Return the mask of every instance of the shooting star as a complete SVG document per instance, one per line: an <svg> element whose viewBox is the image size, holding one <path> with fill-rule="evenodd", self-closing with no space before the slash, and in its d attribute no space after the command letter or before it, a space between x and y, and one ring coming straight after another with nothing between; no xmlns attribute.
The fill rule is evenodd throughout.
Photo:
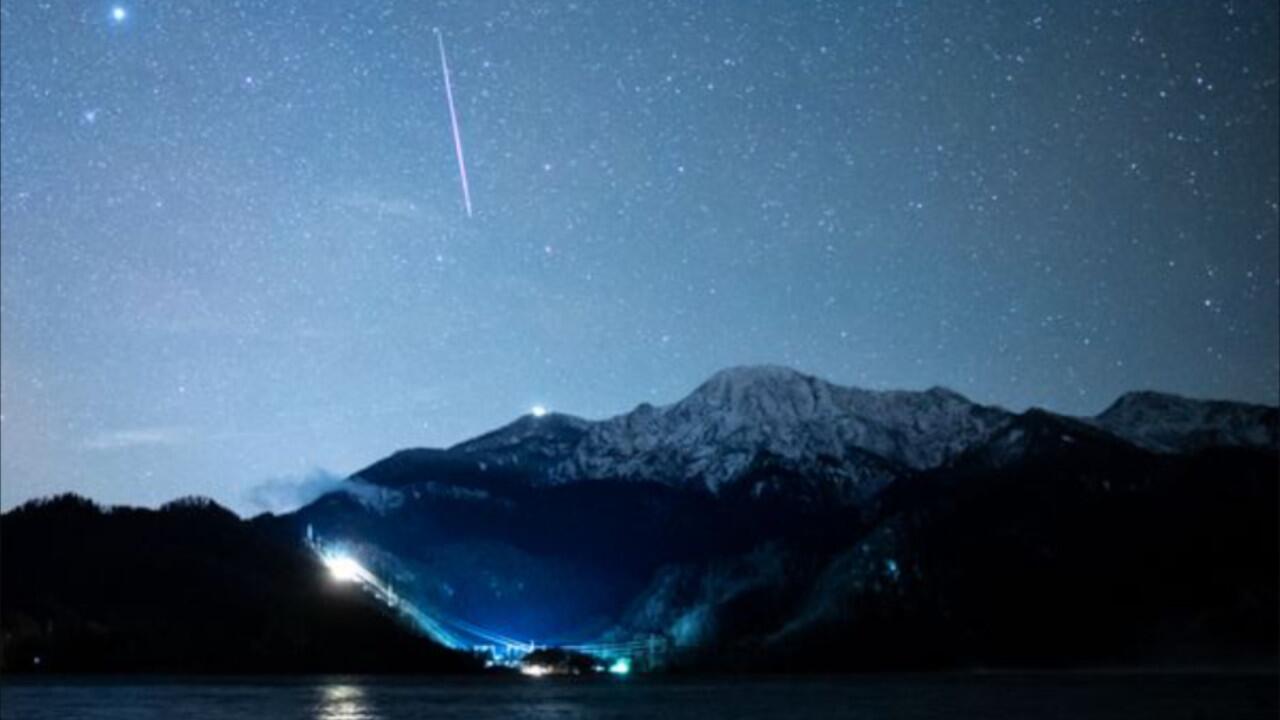
<svg viewBox="0 0 1280 720"><path fill-rule="evenodd" d="M472 207L459 125L452 91L451 80L441 31L437 27L435 31L439 48L446 93L452 128L453 139L456 153L465 208L468 218L472 217Z"/></svg>

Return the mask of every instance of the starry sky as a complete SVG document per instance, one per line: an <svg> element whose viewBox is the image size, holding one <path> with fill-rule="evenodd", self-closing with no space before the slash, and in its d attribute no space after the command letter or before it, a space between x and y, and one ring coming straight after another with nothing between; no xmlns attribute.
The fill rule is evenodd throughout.
<svg viewBox="0 0 1280 720"><path fill-rule="evenodd" d="M0 5L0 506L70 490L110 503L154 504L195 492L252 513L258 488L353 471L401 447L452 444L540 406L593 418L677 399L722 366L771 362L867 388L950 387L982 402L1095 414L1126 389L1153 388L1196 396L1278 402L1279 31L1275 0L1212 2L782 2L643 2L222 0L205 2L4 0ZM446 47L475 214L464 210L435 28Z"/></svg>

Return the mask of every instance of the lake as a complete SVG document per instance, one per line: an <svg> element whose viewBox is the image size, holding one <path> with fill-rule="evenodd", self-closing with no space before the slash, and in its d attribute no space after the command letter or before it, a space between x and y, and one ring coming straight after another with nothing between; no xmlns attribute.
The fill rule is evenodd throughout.
<svg viewBox="0 0 1280 720"><path fill-rule="evenodd" d="M580 680L505 678L381 678L367 677L122 679L74 678L8 680L0 688L0 717L4 720L113 720L124 718L240 720L248 718L335 720L465 719L472 720L665 718L690 720L788 718L858 718L863 720L933 718L1148 718L1202 720L1225 718L1276 718L1278 677L1270 674L947 674L943 675L707 678L636 677Z"/></svg>

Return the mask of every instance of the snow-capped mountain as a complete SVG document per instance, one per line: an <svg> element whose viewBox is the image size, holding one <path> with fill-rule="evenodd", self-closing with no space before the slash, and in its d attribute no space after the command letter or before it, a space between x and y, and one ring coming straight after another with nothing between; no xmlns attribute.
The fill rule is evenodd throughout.
<svg viewBox="0 0 1280 720"><path fill-rule="evenodd" d="M1280 447L1278 408L1236 402L1195 400L1164 393L1142 391L1125 394L1092 421L1098 426L1139 446L1158 452L1189 452L1213 446L1273 449Z"/></svg>
<svg viewBox="0 0 1280 720"><path fill-rule="evenodd" d="M542 416L526 415L503 427L449 448L451 452L484 459L487 463L504 467L518 467L545 472L573 453L593 424L589 421L565 414L553 413Z"/></svg>
<svg viewBox="0 0 1280 720"><path fill-rule="evenodd" d="M896 479L979 454L990 462L1002 457L1012 462L1028 428L1039 428L1055 417L1056 439L1066 443L1091 432L1154 452L1191 452L1213 446L1277 448L1277 408L1239 403L1195 400L1152 392L1129 393L1097 417L1069 417L1034 408L1023 415L972 402L956 392L937 387L924 391L876 391L841 386L780 366L746 366L721 370L680 401L664 406L642 404L630 412L596 422L561 414L526 415L504 427L442 451L414 451L393 456L395 484L431 480L448 482L452 476L495 477L495 472L536 484L560 485L585 480L645 481L716 492L749 477L753 493L778 492L788 478L835 486L838 497L855 502L878 492ZM368 479L389 475L382 463L360 473Z"/></svg>
<svg viewBox="0 0 1280 720"><path fill-rule="evenodd" d="M891 391L881 392L838 386L787 368L772 366L735 367L717 373L682 400L662 408L644 403L631 412L595 423L565 416L525 417L498 431L454 447L453 451L483 456L500 465L537 462L548 481L558 483L596 479L644 480L678 485L695 484L715 491L736 479L760 456L779 458L790 466L808 465L840 468L840 476L857 483L868 470L882 476L884 462L870 469L868 455L907 471L934 468L984 439L1012 415L1002 409L975 404L957 393L939 387L923 392Z"/></svg>
<svg viewBox="0 0 1280 720"><path fill-rule="evenodd" d="M617 637L701 638L685 649L753 637L791 659L794 648L818 648L833 637L832 657L843 658L855 647L874 667L902 647L930 646L961 658L1039 657L1046 646L1026 631L1047 617L1092 614L1047 645L1074 648L1078 636L1103 649L1136 627L1139 637L1171 627L1207 627L1206 648L1219 641L1210 616L1232 629L1242 611L1248 627L1266 628L1273 597L1276 409L1141 393L1125 396L1098 417L1072 417L1035 408L1018 413L973 402L950 390L874 391L836 385L784 367L735 367L716 374L677 402L594 421L558 414L532 415L451 448L403 450L357 472L355 479L380 490L379 503L333 492L281 521L289 538L312 526L327 537L357 539L415 601L515 637L597 640L616 621ZM1186 622L1181 599L1190 582L1204 601ZM1124 615L1110 612L1111 596L1133 602ZM1093 587L1135 589L1100 596Z"/></svg>

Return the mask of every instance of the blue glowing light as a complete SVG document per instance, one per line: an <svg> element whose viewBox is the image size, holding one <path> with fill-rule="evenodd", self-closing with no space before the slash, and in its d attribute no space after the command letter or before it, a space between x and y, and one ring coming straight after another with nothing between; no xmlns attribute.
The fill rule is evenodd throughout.
<svg viewBox="0 0 1280 720"><path fill-rule="evenodd" d="M608 668L609 672L616 675L626 675L630 672L631 666L631 661L627 658L619 658Z"/></svg>
<svg viewBox="0 0 1280 720"><path fill-rule="evenodd" d="M111 18L116 23L121 23L127 19L128 13L126 9L122 6L116 5L111 8Z"/></svg>

